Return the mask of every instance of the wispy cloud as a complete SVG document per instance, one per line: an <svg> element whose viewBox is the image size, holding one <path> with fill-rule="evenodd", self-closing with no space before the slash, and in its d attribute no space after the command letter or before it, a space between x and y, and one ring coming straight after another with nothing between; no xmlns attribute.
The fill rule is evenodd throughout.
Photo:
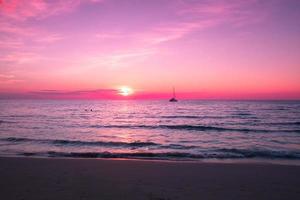
<svg viewBox="0 0 300 200"><path fill-rule="evenodd" d="M14 75L8 74L0 74L0 79L11 79L15 77Z"/></svg>
<svg viewBox="0 0 300 200"><path fill-rule="evenodd" d="M114 89L106 88L103 89L85 90L44 90L16 92L1 92L0 90L0 99L16 99L14 98L20 99L18 98L25 99L86 99L95 98L99 99L104 98L114 98L119 95L118 94L118 90Z"/></svg>
<svg viewBox="0 0 300 200"><path fill-rule="evenodd" d="M0 54L0 61L2 65L6 65L11 64L12 67L16 65L38 61L43 57L40 53L42 48L46 48L51 44L63 40L67 36L36 26L28 21L33 20L40 21L50 16L59 15L71 12L78 8L80 4L89 3L96 3L103 2L103 0L55 0L51 1L43 0L33 0L29 1L25 0L0 0L0 50L5 51Z"/></svg>
<svg viewBox="0 0 300 200"><path fill-rule="evenodd" d="M117 52L106 53L102 53L83 59L83 65L92 68L102 66L114 68L125 66L129 66L137 62L142 61L157 53L159 50L161 44L178 40L183 38L194 32L204 30L226 23L233 25L241 25L244 23L250 23L251 19L254 18L254 14L248 8L255 4L257 0L244 1L234 0L208 1L181 1L181 4L175 13L179 18L173 21L159 23L140 32L113 31L107 32L99 32L94 35L96 39L103 40L103 41L108 40L108 41L120 39L124 41L132 41L133 46L124 49L120 48ZM256 19L260 17L256 15Z"/></svg>
<svg viewBox="0 0 300 200"><path fill-rule="evenodd" d="M126 66L142 61L155 53L157 51L153 48L141 48L139 49L133 49L129 51L124 51L114 52L109 54L105 54L92 56L87 57L83 62L83 65L93 67L98 67L100 66L112 68L117 68Z"/></svg>
<svg viewBox="0 0 300 200"><path fill-rule="evenodd" d="M23 47L23 43L22 41L17 39L12 39L8 38L4 40L0 40L0 49L21 49L19 48Z"/></svg>
<svg viewBox="0 0 300 200"><path fill-rule="evenodd" d="M72 91L60 90L46 90L32 91L28 93L33 94L46 96L59 95L79 95L94 94L111 93L116 93L119 91L115 89L96 89L94 90L76 90Z"/></svg>
<svg viewBox="0 0 300 200"><path fill-rule="evenodd" d="M251 0L247 1L239 0L231 0L209 1L203 0L205 1L179 1L179 5L176 14L182 18L180 20L176 19L176 21L167 23L160 24L148 31L140 35L143 40L152 44L159 44L170 41L176 40L184 37L190 33L224 24L235 26L241 26L256 23L262 22L266 16L266 12L260 12L256 8L255 13L252 8L257 2L257 0Z"/></svg>
<svg viewBox="0 0 300 200"><path fill-rule="evenodd" d="M124 33L118 32L102 32L100 33L96 33L95 36L96 38L105 40L106 39L114 39L123 38L130 37L132 36Z"/></svg>
<svg viewBox="0 0 300 200"><path fill-rule="evenodd" d="M140 35L141 39L145 42L153 45L157 45L162 43L179 39L194 31L209 27L215 24L213 23L215 22L208 20L204 20L200 22L196 21L188 22L181 22L166 24L156 27L151 30Z"/></svg>
<svg viewBox="0 0 300 200"><path fill-rule="evenodd" d="M32 63L42 59L44 58L38 54L30 52L11 52L11 53L0 55L0 61L3 63L20 64L28 63Z"/></svg>
<svg viewBox="0 0 300 200"><path fill-rule="evenodd" d="M64 37L58 34L47 34L43 35L43 36L36 39L35 38L35 42L46 43L48 44L51 43L58 41L63 39Z"/></svg>
<svg viewBox="0 0 300 200"><path fill-rule="evenodd" d="M267 12L264 9L263 4L258 4L261 1L257 0L246 0L248 1L240 0L221 0L217 1L196 1L192 3L188 3L187 1L181 1L181 9L177 10L179 15L188 15L190 19L199 20L200 24L202 20L210 19L210 20L215 22L215 26L222 23L225 23L233 25L245 25L250 24L256 22L261 22L265 17ZM252 8L257 7L259 5L261 9L258 8L254 9Z"/></svg>
<svg viewBox="0 0 300 200"><path fill-rule="evenodd" d="M15 75L9 74L0 74L0 83L3 84L11 84L19 82L22 82L23 80L16 78Z"/></svg>
<svg viewBox="0 0 300 200"><path fill-rule="evenodd" d="M22 23L15 23L8 21L10 20L5 20L0 18L0 29L1 37L3 38L4 36L8 37L8 36L12 38L13 37L30 37L35 36L37 31L39 31L39 30L29 27Z"/></svg>
<svg viewBox="0 0 300 200"><path fill-rule="evenodd" d="M0 10L1 8L0 16L20 21L26 20L30 18L36 18L40 19L54 15L58 15L64 13L70 12L77 8L81 3L89 3L87 2L96 3L104 1L96 0L55 0L51 1L43 0L29 0L31 1L23 0L2 0L0 3Z"/></svg>
<svg viewBox="0 0 300 200"><path fill-rule="evenodd" d="M0 91L0 98L11 98L28 98L47 99L88 99L95 98L99 99L106 98L114 98L118 96L118 92L116 89L104 88L105 89L84 90L41 90L25 92L17 93L1 93Z"/></svg>

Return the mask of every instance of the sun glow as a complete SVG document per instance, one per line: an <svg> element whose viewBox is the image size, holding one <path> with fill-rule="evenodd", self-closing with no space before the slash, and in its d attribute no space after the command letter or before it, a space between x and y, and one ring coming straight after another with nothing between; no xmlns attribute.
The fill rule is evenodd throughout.
<svg viewBox="0 0 300 200"><path fill-rule="evenodd" d="M118 94L122 95L123 96L128 96L132 94L134 93L132 92L134 92L132 88L125 86L123 86L118 89Z"/></svg>

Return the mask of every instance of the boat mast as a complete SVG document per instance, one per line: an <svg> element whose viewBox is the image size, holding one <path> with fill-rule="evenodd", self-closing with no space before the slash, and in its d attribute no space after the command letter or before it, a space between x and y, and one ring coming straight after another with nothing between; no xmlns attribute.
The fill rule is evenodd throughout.
<svg viewBox="0 0 300 200"><path fill-rule="evenodd" d="M173 85L173 98L176 98L175 91L175 87Z"/></svg>

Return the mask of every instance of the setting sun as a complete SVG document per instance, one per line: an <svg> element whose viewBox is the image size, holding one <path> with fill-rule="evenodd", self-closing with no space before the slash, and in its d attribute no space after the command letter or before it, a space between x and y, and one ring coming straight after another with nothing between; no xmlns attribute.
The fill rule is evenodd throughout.
<svg viewBox="0 0 300 200"><path fill-rule="evenodd" d="M132 94L133 94L133 89L129 87L125 86L121 87L117 90L120 91L117 93L123 96L128 96Z"/></svg>

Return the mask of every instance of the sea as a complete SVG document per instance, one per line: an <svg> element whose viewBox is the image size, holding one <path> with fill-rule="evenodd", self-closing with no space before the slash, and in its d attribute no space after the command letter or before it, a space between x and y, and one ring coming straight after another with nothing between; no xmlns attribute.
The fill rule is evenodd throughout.
<svg viewBox="0 0 300 200"><path fill-rule="evenodd" d="M0 100L0 156L58 157L87 158L143 159L184 161L236 159L243 159L300 160L300 101L238 101L204 100L182 100L178 102L169 102L167 100L56 100Z"/></svg>

